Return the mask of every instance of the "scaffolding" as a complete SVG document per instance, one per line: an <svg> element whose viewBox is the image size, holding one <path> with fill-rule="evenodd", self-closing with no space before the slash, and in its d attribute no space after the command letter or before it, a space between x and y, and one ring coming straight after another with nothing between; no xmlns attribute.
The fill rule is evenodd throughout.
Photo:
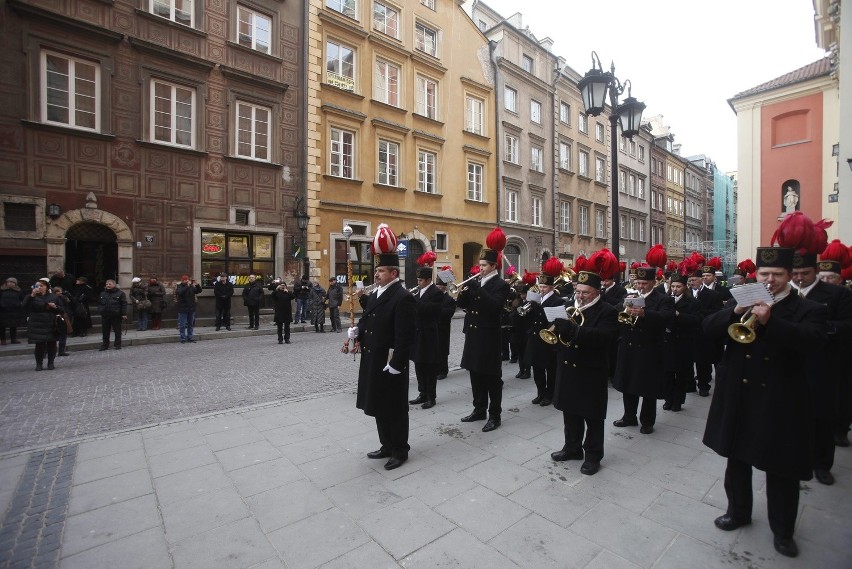
<svg viewBox="0 0 852 569"><path fill-rule="evenodd" d="M725 275L731 275L737 264L737 257L736 242L731 240L680 241L670 240L667 244L667 249L672 250L679 249L684 251L684 258L696 250L707 258L716 257L720 257L722 261L722 270Z"/></svg>

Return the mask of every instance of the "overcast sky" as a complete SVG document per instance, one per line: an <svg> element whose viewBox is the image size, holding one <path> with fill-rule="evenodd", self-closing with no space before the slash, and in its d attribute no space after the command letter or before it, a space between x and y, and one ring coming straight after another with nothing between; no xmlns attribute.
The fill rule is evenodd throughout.
<svg viewBox="0 0 852 569"><path fill-rule="evenodd" d="M813 0L586 0L528 0L484 0L506 18L521 10L524 24L539 39L550 36L554 41L554 54L563 56L569 65L582 75L591 68L590 51L597 52L606 71L614 60L618 79L631 79L633 96L646 103L645 117L661 114L682 147L682 155L706 154L724 171L736 170L736 116L726 101L735 94L820 59L826 54L815 46Z"/></svg>

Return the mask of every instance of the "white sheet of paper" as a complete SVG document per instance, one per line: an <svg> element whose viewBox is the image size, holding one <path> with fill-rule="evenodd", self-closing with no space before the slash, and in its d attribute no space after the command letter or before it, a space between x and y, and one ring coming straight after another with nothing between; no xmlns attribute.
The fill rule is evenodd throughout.
<svg viewBox="0 0 852 569"><path fill-rule="evenodd" d="M548 321L552 322L558 319L567 319L567 314L564 306L550 306L548 307L544 307L543 309Z"/></svg>
<svg viewBox="0 0 852 569"><path fill-rule="evenodd" d="M758 301L762 301L768 304L772 304L773 300L772 296L763 283L751 283L731 288L731 294L737 302L737 305L745 307L755 305Z"/></svg>
<svg viewBox="0 0 852 569"><path fill-rule="evenodd" d="M364 288L364 285L363 281L355 281L355 286L357 290L360 290Z"/></svg>
<svg viewBox="0 0 852 569"><path fill-rule="evenodd" d="M642 308L646 307L645 306L645 298L641 297L635 298L625 298L624 303L624 307Z"/></svg>
<svg viewBox="0 0 852 569"><path fill-rule="evenodd" d="M456 280L455 276L452 270L442 270L437 272L437 278L446 283L455 282Z"/></svg>
<svg viewBox="0 0 852 569"><path fill-rule="evenodd" d="M532 291L528 291L526 296L526 300L528 301L532 301L540 303L541 301L541 294Z"/></svg>

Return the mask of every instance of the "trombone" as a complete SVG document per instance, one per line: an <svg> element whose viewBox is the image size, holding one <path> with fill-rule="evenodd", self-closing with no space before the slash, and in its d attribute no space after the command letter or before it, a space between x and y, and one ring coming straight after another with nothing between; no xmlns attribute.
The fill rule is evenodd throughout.
<svg viewBox="0 0 852 569"><path fill-rule="evenodd" d="M454 282L449 284L448 288L451 295L456 295L462 292L467 288L467 284L479 278L479 274L478 273L470 277L459 283Z"/></svg>
<svg viewBox="0 0 852 569"><path fill-rule="evenodd" d="M559 335L555 331L556 325L555 323L546 329L542 329L539 333L539 338L549 345L554 345L558 342L560 342L567 347L571 342L566 342L561 339ZM568 319L572 320L576 323L578 327L582 327L584 323L584 316L580 308L573 306L569 306L565 308ZM579 321L576 319L579 315Z"/></svg>

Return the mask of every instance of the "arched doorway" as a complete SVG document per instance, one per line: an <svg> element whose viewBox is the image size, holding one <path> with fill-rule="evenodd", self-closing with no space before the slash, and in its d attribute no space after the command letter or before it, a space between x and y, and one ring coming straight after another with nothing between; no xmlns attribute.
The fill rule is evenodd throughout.
<svg viewBox="0 0 852 569"><path fill-rule="evenodd" d="M65 271L76 276L86 276L95 291L102 289L104 282L108 279L118 280L118 247L116 235L111 229L104 225L94 222L85 221L76 224L69 228L66 234L65 257Z"/></svg>
<svg viewBox="0 0 852 569"><path fill-rule="evenodd" d="M405 285L407 288L411 288L417 285L416 276L418 266L416 261L425 252L425 248L422 242L416 239L409 239L408 244L407 256L405 262Z"/></svg>

